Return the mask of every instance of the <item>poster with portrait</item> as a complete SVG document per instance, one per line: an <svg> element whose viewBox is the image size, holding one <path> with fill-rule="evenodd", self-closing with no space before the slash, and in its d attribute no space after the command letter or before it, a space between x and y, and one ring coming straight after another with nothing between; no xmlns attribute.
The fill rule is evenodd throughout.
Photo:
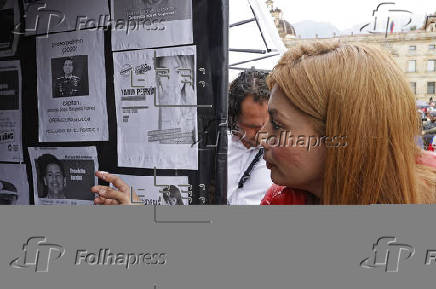
<svg viewBox="0 0 436 289"><path fill-rule="evenodd" d="M16 164L0 164L0 205L29 205L29 185L27 179L26 165Z"/></svg>
<svg viewBox="0 0 436 289"><path fill-rule="evenodd" d="M0 161L15 162L23 162L22 141L22 84L20 61L0 61Z"/></svg>
<svg viewBox="0 0 436 289"><path fill-rule="evenodd" d="M177 169L198 170L197 119L197 94L195 82L196 74L196 46L186 46L153 50L153 49L114 53L114 76L115 98L117 115L118 143L118 165L122 167L132 167L166 169Z"/></svg>
<svg viewBox="0 0 436 289"><path fill-rule="evenodd" d="M191 196L190 185L186 176L140 176L124 175L116 174L134 190L144 205L189 205L189 200Z"/></svg>
<svg viewBox="0 0 436 289"><path fill-rule="evenodd" d="M58 147L54 148L44 147L28 147L29 155L32 166L34 197L35 205L92 205L95 195L90 191L91 187L98 183L97 178L94 174L98 169L98 165L97 152L95 147Z"/></svg>
<svg viewBox="0 0 436 289"><path fill-rule="evenodd" d="M16 55L15 54L19 38L19 33L20 17L19 3L15 0L0 0L0 57L4 57Z"/></svg>
<svg viewBox="0 0 436 289"><path fill-rule="evenodd" d="M52 34L48 37L37 37L37 85L39 124L39 142L45 142L108 141L108 123L106 103L106 83L104 49L104 37L102 31L87 31L83 31Z"/></svg>
<svg viewBox="0 0 436 289"><path fill-rule="evenodd" d="M25 27L24 31L26 36L31 35L47 35L48 33L69 31L85 29L85 28L100 29L109 25L110 21L109 9L107 0L73 0L23 0Z"/></svg>
<svg viewBox="0 0 436 289"><path fill-rule="evenodd" d="M111 6L114 23L112 27L112 49L115 51L132 49L151 48L182 45L193 43L192 0L111 0Z"/></svg>

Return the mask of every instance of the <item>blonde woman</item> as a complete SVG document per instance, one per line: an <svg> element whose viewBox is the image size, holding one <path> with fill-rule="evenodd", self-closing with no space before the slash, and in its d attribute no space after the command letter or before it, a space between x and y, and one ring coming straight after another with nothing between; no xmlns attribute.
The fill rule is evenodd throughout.
<svg viewBox="0 0 436 289"><path fill-rule="evenodd" d="M264 157L271 172L271 178L275 184L263 199L262 204L334 204L345 205L434 203L436 199L436 155L422 151L415 143L415 137L420 133L420 120L416 113L415 98L403 73L388 54L375 47L359 44L348 44L336 42L315 42L291 48L281 59L269 76L268 85L272 91L268 106L269 120L258 137L265 150Z"/></svg>
<svg viewBox="0 0 436 289"><path fill-rule="evenodd" d="M342 205L391 204L424 204L436 202L436 155L419 149L415 143L415 136L420 134L420 119L416 112L415 98L403 73L388 54L375 47L359 44L346 44L335 42L316 42L291 48L281 59L274 69L268 80L271 96L268 104L269 120L257 137L265 149L264 157L271 172L272 181L277 185L271 186L261 204L338 204ZM130 204L128 185L113 175L97 172L98 177L115 184L119 191L100 186L93 187L92 191L99 194L95 204Z"/></svg>

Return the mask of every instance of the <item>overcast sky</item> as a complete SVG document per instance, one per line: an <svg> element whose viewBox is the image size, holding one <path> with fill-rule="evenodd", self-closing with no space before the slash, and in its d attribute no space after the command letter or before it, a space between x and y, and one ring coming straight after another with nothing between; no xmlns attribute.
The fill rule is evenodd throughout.
<svg viewBox="0 0 436 289"><path fill-rule="evenodd" d="M347 29L359 24L369 22L372 18L372 11L375 10L378 4L384 2L395 2L395 5L389 5L389 9L405 9L411 11L417 16L421 18L426 14L430 14L436 11L436 0L372 0L312 0L274 0L274 5L282 9L284 14L283 18L292 23L295 23L304 20L310 20L322 22L329 22L341 30ZM241 1L239 0L229 0L232 1Z"/></svg>

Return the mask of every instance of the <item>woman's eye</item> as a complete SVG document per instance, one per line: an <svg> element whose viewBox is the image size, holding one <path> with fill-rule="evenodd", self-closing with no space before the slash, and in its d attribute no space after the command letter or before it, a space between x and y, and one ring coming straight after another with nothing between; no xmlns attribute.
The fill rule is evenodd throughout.
<svg viewBox="0 0 436 289"><path fill-rule="evenodd" d="M272 119L270 119L271 124L273 129L276 130L280 129L281 128L279 124L278 124Z"/></svg>

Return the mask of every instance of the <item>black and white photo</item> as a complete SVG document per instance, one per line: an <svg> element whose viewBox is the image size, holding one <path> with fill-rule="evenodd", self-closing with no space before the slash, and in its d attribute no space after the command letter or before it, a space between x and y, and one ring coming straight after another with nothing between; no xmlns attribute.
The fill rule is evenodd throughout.
<svg viewBox="0 0 436 289"><path fill-rule="evenodd" d="M108 121L106 99L106 72L104 48L104 31L86 30L77 31L51 34L47 37L41 36L36 38L37 62L37 91L39 126L39 142L70 142L93 141L108 141Z"/></svg>
<svg viewBox="0 0 436 289"><path fill-rule="evenodd" d="M118 166L148 168L197 170L198 165L197 120L197 92L195 83L196 75L196 46L191 46L156 49L147 49L114 53L114 70L115 100L117 113L118 161ZM150 69L140 69L140 74L135 67L149 67Z"/></svg>
<svg viewBox="0 0 436 289"><path fill-rule="evenodd" d="M78 147L76 148L70 147L56 148L29 148L29 154L31 158L32 165L32 169L34 173L34 192L35 204L67 204L72 205L89 204L93 204L94 195L90 192L90 188L96 184L94 173L98 169L97 155L95 147Z"/></svg>
<svg viewBox="0 0 436 289"><path fill-rule="evenodd" d="M94 168L94 160L60 160L51 154L43 154L36 160L38 177L38 195L40 198L55 199L67 199L90 200L94 200L93 195L86 190L94 185L94 177L92 173ZM82 172L77 175L73 173Z"/></svg>
<svg viewBox="0 0 436 289"><path fill-rule="evenodd" d="M171 206L178 205L184 205L181 194L180 189L173 185L172 184L169 188L165 188L161 190L161 194L162 193L165 205Z"/></svg>
<svg viewBox="0 0 436 289"><path fill-rule="evenodd" d="M159 130L161 133L169 130L173 131L172 135L166 135L165 139L160 140L160 143L171 144L169 143L179 144L183 143L188 144L195 142L195 136L196 118L194 118L196 109L195 107L181 107L187 105L196 105L196 99L194 85L195 82L194 77L195 72L194 65L194 55L177 55L171 56L156 57L155 68L166 74L156 73L156 80L159 109ZM179 105L180 107L164 107L166 105Z"/></svg>
<svg viewBox="0 0 436 289"><path fill-rule="evenodd" d="M88 66L88 55L75 55L77 56L55 58L51 59L52 82L53 90L53 98L63 97L84 96L89 95Z"/></svg>
<svg viewBox="0 0 436 289"><path fill-rule="evenodd" d="M141 201L145 205L189 205L189 199L190 197L188 177L184 176L141 176L123 175L117 174L121 179L130 185Z"/></svg>
<svg viewBox="0 0 436 289"><path fill-rule="evenodd" d="M0 164L0 205L29 205L29 186L27 180L27 174L25 165L15 164Z"/></svg>

